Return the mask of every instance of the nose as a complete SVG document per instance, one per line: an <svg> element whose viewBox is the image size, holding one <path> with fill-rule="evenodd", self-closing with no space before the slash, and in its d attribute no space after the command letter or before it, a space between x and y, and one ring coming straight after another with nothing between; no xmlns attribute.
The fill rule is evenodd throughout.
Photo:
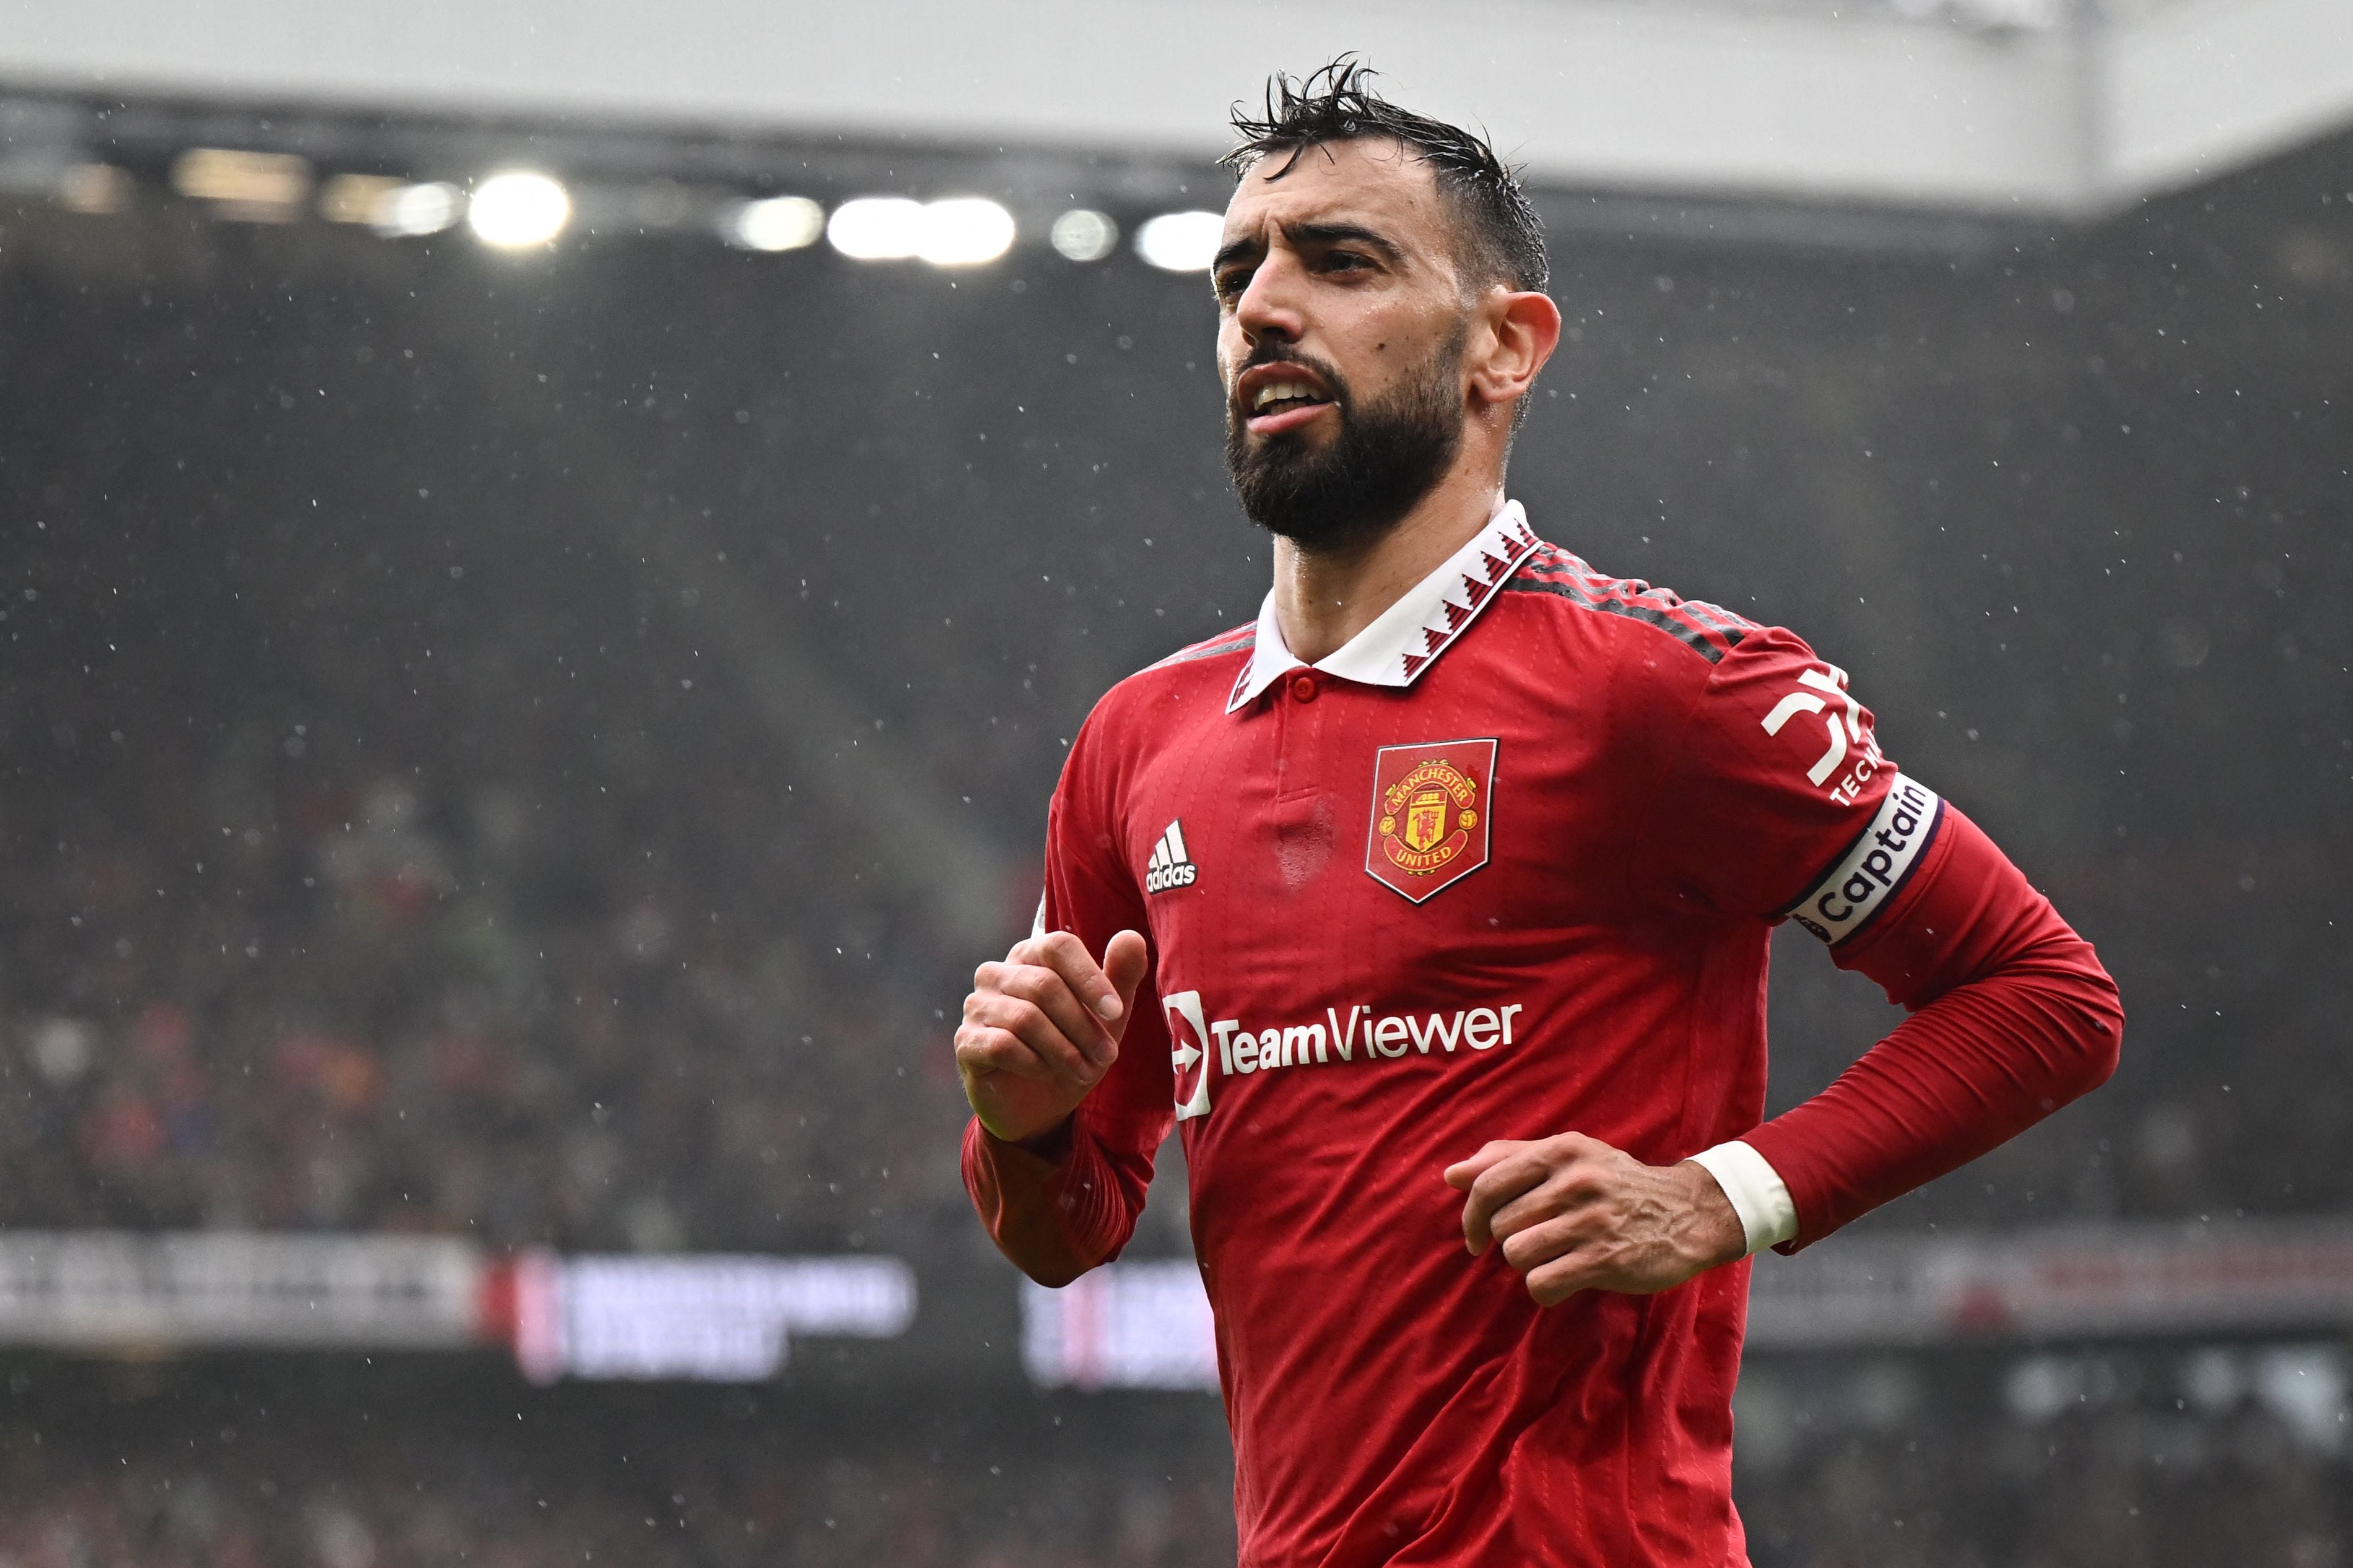
<svg viewBox="0 0 2353 1568"><path fill-rule="evenodd" d="M1301 287L1303 278L1294 260L1279 247L1270 252L1254 269L1250 281L1235 303L1234 319L1248 342L1253 346L1265 339L1297 343L1305 329Z"/></svg>

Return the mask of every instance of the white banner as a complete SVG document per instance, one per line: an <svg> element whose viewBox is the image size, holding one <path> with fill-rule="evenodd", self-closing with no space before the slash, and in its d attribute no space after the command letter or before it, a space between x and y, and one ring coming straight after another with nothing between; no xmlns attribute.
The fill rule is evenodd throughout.
<svg viewBox="0 0 2353 1568"><path fill-rule="evenodd" d="M0 1231L0 1344L75 1350L180 1347L431 1349L461 1347L475 1342L479 1255L468 1243L444 1238L197 1233L152 1235L104 1232L48 1233Z"/></svg>
<svg viewBox="0 0 2353 1568"><path fill-rule="evenodd" d="M916 1296L913 1271L896 1258L639 1257L621 1256L526 1259L516 1272L514 1344L525 1373L543 1383L565 1375L585 1378L746 1382L769 1378L785 1365L791 1333L888 1338L902 1333L913 1320Z"/></svg>
<svg viewBox="0 0 2353 1568"><path fill-rule="evenodd" d="M1023 1281L1023 1360L1031 1380L1044 1386L1216 1390L1219 1384L1212 1315L1198 1268L1190 1259L1116 1264L1093 1270L1059 1290Z"/></svg>
<svg viewBox="0 0 2353 1568"><path fill-rule="evenodd" d="M0 1345L100 1352L193 1349L435 1351L508 1345L531 1376L754 1380L773 1375L786 1362L789 1334L895 1337L913 1322L916 1294L913 1271L898 1258L700 1256L487 1258L474 1245L454 1238L230 1233L0 1232Z"/></svg>
<svg viewBox="0 0 2353 1568"><path fill-rule="evenodd" d="M2353 1225L2333 1219L2194 1226L2145 1225L2058 1226L1944 1237L1834 1237L1790 1259L1760 1258L1753 1278L1748 1342L1763 1348L1932 1342L2000 1336L2054 1338L2289 1331L2340 1327L2353 1321Z"/></svg>

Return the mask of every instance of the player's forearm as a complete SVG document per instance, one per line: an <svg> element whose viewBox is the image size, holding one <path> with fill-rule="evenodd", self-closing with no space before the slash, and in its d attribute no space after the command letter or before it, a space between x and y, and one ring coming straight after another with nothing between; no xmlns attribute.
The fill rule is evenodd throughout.
<svg viewBox="0 0 2353 1568"><path fill-rule="evenodd" d="M2116 1064L2123 1021L2118 994L2091 949L1971 822L1952 811L1940 859L1888 928L1840 962L1872 975L1914 1015L1820 1094L1745 1137L1786 1183L1799 1218L1795 1247L1808 1244L1857 1216L1986 1152L2105 1080Z"/></svg>
<svg viewBox="0 0 2353 1568"><path fill-rule="evenodd" d="M1798 1210L1799 1231L1792 1247L1807 1245L1868 1211L1978 1158L2105 1081L2116 1065L2122 1019L2115 988L2094 963L2091 976L2073 967L2023 966L1958 987L1915 1014L1823 1092L1746 1136L1786 1182Z"/></svg>
<svg viewBox="0 0 2353 1568"><path fill-rule="evenodd" d="M993 1241L1006 1257L1038 1283L1058 1287L1118 1255L1133 1232L1140 1207L1140 1183L1121 1175L1098 1142L1082 1128L1074 1128L1056 1157L993 1138L976 1119L967 1124L962 1152L962 1173L968 1193Z"/></svg>

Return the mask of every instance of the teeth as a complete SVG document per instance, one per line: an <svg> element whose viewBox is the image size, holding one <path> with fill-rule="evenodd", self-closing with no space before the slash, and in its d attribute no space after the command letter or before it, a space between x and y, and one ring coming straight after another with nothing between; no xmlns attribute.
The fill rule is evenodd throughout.
<svg viewBox="0 0 2353 1568"><path fill-rule="evenodd" d="M1261 411L1272 402L1293 398L1307 399L1315 397L1314 390L1305 384L1284 382L1269 384L1260 388L1253 398L1252 412Z"/></svg>

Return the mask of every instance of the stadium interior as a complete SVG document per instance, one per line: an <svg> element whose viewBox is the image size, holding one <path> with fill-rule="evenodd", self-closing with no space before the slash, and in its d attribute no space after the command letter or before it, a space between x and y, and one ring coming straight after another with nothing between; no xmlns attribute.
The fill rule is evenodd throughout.
<svg viewBox="0 0 2353 1568"><path fill-rule="evenodd" d="M1045 804L1075 724L1123 675L1257 613L1269 552L1227 488L1197 214L1222 205L1226 177L1195 153L879 132L712 132L571 116L60 85L49 67L0 108L0 1248L16 1258L239 1235L447 1244L462 1271L442 1340L175 1325L158 1265L109 1285L166 1315L101 1334L34 1327L29 1264L0 1282L0 1566L582 1563L1209 1564L1234 1561L1229 1455L1212 1382L1041 1352L1043 1313L976 1225L955 1167L965 1110L947 1041L973 964L1028 927ZM2353 134L2340 123L2202 176L2073 211L1585 182L1556 170L1536 184L1568 334L1515 446L1510 484L1539 531L1601 567L1802 630L1874 709L1888 752L1970 812L2100 948L2131 1016L2122 1069L2100 1094L1801 1258L1758 1260L1759 1325L1739 1392L1739 1499L1759 1568L2353 1563L2353 1098L2346 1094L2353 837ZM913 1282L907 1321L778 1338L766 1376L532 1361L533 1281L596 1258L900 1259ZM2143 1247L2157 1284L2074 1283L1856 1335L1765 1331L1775 1278L1852 1242L1905 1258L2076 1243ZM1811 1094L1891 1025L1885 1001L1785 927L1774 953L1772 1107ZM2070 6L1893 4L1873 26L2030 35ZM1187 1258L1181 1158L1172 1142L1128 1263ZM2221 1255L2245 1289L2201 1294L2178 1271ZM499 170L545 176L483 200Z"/></svg>

